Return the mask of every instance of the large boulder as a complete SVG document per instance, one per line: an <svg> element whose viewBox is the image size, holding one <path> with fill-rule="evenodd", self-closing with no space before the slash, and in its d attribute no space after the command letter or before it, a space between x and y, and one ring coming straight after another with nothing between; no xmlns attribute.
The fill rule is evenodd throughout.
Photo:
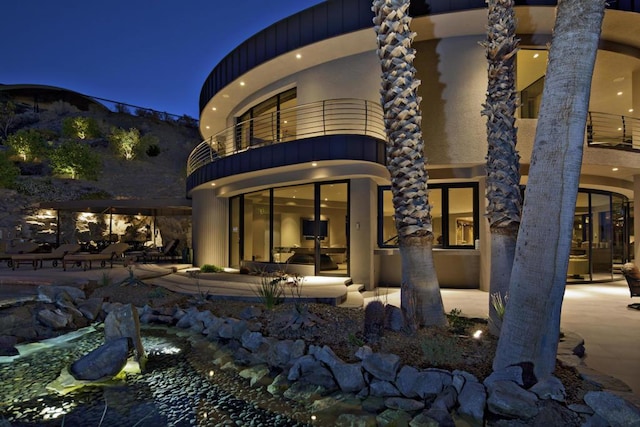
<svg viewBox="0 0 640 427"><path fill-rule="evenodd" d="M84 356L72 364L69 370L72 376L77 380L94 381L111 378L120 372L126 364L131 346L129 337L122 337L120 338L111 340Z"/></svg>
<svg viewBox="0 0 640 427"><path fill-rule="evenodd" d="M131 304L127 304L120 306L114 307L109 313L106 318L104 324L105 341L117 340L123 337L130 338L135 352L136 360L140 361L145 355L141 339L139 318L136 308Z"/></svg>

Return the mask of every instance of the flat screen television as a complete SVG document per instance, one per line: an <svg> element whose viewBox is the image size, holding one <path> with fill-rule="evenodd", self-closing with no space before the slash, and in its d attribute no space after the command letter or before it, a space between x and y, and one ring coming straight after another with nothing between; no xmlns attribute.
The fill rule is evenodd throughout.
<svg viewBox="0 0 640 427"><path fill-rule="evenodd" d="M315 221L310 219L302 219L302 235L308 240L314 238L314 229L315 231L314 225ZM328 236L328 220L320 220L319 225L318 239L323 240Z"/></svg>

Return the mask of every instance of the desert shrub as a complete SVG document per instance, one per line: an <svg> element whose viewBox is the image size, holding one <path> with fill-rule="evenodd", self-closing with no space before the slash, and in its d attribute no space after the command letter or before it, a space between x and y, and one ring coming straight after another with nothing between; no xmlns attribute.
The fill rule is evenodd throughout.
<svg viewBox="0 0 640 427"><path fill-rule="evenodd" d="M5 143L10 148L12 153L14 153L23 161L33 161L43 157L49 152L49 145L43 133L35 129L22 129L8 136Z"/></svg>
<svg viewBox="0 0 640 427"><path fill-rule="evenodd" d="M99 155L91 150L88 145L79 141L71 140L66 140L53 150L50 160L55 173L66 175L70 175L73 180L79 177L96 181L101 170L101 160Z"/></svg>
<svg viewBox="0 0 640 427"><path fill-rule="evenodd" d="M62 129L63 136L70 138L76 138L82 140L96 138L100 136L100 130L96 120L90 117L76 116L74 117L68 117L63 120Z"/></svg>
<svg viewBox="0 0 640 427"><path fill-rule="evenodd" d="M223 270L223 268L214 265L206 264L205 264L200 267L200 271L204 273L211 273L222 272Z"/></svg>
<svg viewBox="0 0 640 427"><path fill-rule="evenodd" d="M161 150L160 151L160 147L156 144L151 144L147 147L146 152L147 156L151 157L155 157L159 155Z"/></svg>
<svg viewBox="0 0 640 427"><path fill-rule="evenodd" d="M472 322L468 318L461 316L461 309L453 308L450 313L446 315L449 323L449 327L452 332L458 334L462 334L466 332Z"/></svg>
<svg viewBox="0 0 640 427"><path fill-rule="evenodd" d="M149 134L142 136L137 128L131 128L128 130L113 127L109 139L112 148L118 155L127 160L132 160L137 157L146 152L151 145L157 145L158 139L156 136Z"/></svg>
<svg viewBox="0 0 640 427"><path fill-rule="evenodd" d="M271 310L277 305L281 304L284 300L284 292L283 283L284 279L280 274L266 273L266 272L261 275L261 283L259 288L255 292L267 309Z"/></svg>
<svg viewBox="0 0 640 427"><path fill-rule="evenodd" d="M424 361L428 364L435 367L455 365L461 363L463 358L458 345L456 337L445 334L436 333L434 335L424 339L421 343L421 347L423 355Z"/></svg>
<svg viewBox="0 0 640 427"><path fill-rule="evenodd" d="M12 189L15 188L16 183L16 179L20 172L18 167L9 159L9 157L5 151L0 151L0 187Z"/></svg>

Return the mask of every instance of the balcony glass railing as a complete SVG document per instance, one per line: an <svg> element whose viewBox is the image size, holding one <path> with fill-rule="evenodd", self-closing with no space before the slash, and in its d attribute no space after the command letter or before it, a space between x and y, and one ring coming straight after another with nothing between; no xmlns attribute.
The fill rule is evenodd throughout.
<svg viewBox="0 0 640 427"><path fill-rule="evenodd" d="M354 99L332 99L301 105L293 108L267 113L253 119L242 122L213 135L198 145L190 154L187 164L187 175L191 175L196 170L221 158L242 152L248 149L320 136L343 134L367 135L377 139L386 140L382 108L378 102Z"/></svg>
<svg viewBox="0 0 640 427"><path fill-rule="evenodd" d="M598 147L618 149L633 151L640 151L640 119L631 117L597 112L589 112L587 123L587 142L590 147Z"/></svg>

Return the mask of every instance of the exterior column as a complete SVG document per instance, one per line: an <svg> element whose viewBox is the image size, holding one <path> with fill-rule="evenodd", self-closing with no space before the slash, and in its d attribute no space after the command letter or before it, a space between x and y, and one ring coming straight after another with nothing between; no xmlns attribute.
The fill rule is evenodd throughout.
<svg viewBox="0 0 640 427"><path fill-rule="evenodd" d="M480 266L479 289L488 293L490 289L491 269L491 240L489 223L485 215L487 208L487 200L485 196L486 192L486 177L480 177L478 182L479 186L479 247L477 248L480 252Z"/></svg>
<svg viewBox="0 0 640 427"><path fill-rule="evenodd" d="M377 229L377 185L370 179L364 178L360 179L351 179L350 184L350 250L349 257L350 275L354 284L363 284L367 290L373 290L376 285L374 278L374 253Z"/></svg>
<svg viewBox="0 0 640 427"><path fill-rule="evenodd" d="M633 207L634 205L633 212L634 219L633 238L634 243L633 248L634 258L633 262L637 264L640 260L640 243L635 243L636 237L640 237L640 175L634 175L633 190Z"/></svg>
<svg viewBox="0 0 640 427"><path fill-rule="evenodd" d="M629 106L633 111L624 114L630 117L640 117L640 70L635 70L637 71L632 72L632 90L631 105ZM640 126L635 125L632 129L632 142L633 148L640 149Z"/></svg>
<svg viewBox="0 0 640 427"><path fill-rule="evenodd" d="M228 266L229 255L228 232L228 198L217 197L214 190L205 188L192 192L192 219L193 265L198 266L209 264L224 267Z"/></svg>

